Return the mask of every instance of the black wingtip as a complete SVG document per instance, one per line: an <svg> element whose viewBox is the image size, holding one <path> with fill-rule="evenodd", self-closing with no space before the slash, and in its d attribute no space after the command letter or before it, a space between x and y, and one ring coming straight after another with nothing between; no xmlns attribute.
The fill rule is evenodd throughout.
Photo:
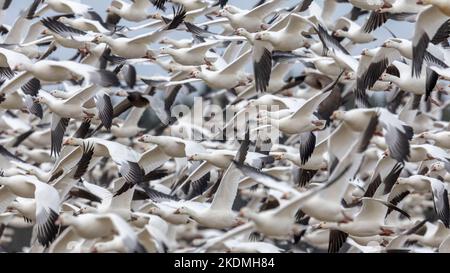
<svg viewBox="0 0 450 273"><path fill-rule="evenodd" d="M187 11L183 5L180 5L176 11L174 7L173 6L173 11L174 15L173 18L166 28L168 30L172 29L176 29L181 23L183 23L186 16Z"/></svg>
<svg viewBox="0 0 450 273"><path fill-rule="evenodd" d="M50 212L48 217L44 223L40 225L37 225L37 238L39 243L44 246L47 247L54 241L58 233L59 227L59 226L55 224L56 220L58 219L59 215L58 213L50 209Z"/></svg>
<svg viewBox="0 0 450 273"><path fill-rule="evenodd" d="M140 183L145 180L144 179L144 175L145 177L144 171L137 162L126 161L122 166L120 172L125 181L125 182L121 188L113 195L117 196L127 191L135 185Z"/></svg>
<svg viewBox="0 0 450 273"><path fill-rule="evenodd" d="M110 87L115 86L115 87L120 85L120 82L117 76L117 75L110 71L101 69L96 71L99 77L95 80L98 82L95 82L103 87Z"/></svg>
<svg viewBox="0 0 450 273"><path fill-rule="evenodd" d="M345 242L348 236L348 234L342 231L338 230L331 229L330 231L329 240L328 253L338 253L342 246Z"/></svg>
<svg viewBox="0 0 450 273"><path fill-rule="evenodd" d="M74 175L74 179L79 180L86 172L93 155L94 151L94 145L93 145L88 144L83 146L83 153L80 159L77 164L77 168Z"/></svg>
<svg viewBox="0 0 450 273"><path fill-rule="evenodd" d="M253 66L255 81L256 91L259 92L266 92L269 85L272 69L272 52L266 48L264 48L263 53L259 61L254 61Z"/></svg>

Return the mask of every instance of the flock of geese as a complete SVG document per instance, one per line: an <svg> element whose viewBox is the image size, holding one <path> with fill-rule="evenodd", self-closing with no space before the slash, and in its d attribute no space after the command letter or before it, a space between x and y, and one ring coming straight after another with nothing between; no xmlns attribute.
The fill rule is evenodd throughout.
<svg viewBox="0 0 450 273"><path fill-rule="evenodd" d="M16 248L23 252L321 252L450 252L450 214L448 184L450 180L450 130L447 93L450 79L450 0L261 0L248 10L225 0L112 0L103 17L87 4L72 0L29 0L10 26L0 20L0 246L3 252ZM415 31L412 37L398 37L390 22ZM0 18L4 18L16 1L0 0ZM19 246L17 234L27 228L32 231L26 243ZM270 128L279 130L275 140L262 132ZM182 105L188 110L176 117L173 112ZM202 108L191 103L194 97L202 101ZM248 111L256 111L256 117L247 118ZM202 118L192 122L199 110ZM61 58L68 51L72 57Z"/></svg>

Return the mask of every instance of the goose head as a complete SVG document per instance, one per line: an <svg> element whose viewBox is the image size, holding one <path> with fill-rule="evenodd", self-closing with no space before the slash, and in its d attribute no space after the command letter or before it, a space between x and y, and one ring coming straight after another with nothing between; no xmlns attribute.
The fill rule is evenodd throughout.
<svg viewBox="0 0 450 273"><path fill-rule="evenodd" d="M354 80L356 77L355 72L351 71L348 71L344 73L344 75L343 79L346 80Z"/></svg>
<svg viewBox="0 0 450 273"><path fill-rule="evenodd" d="M324 129L327 124L328 123L324 120L320 119L314 119L311 121L311 125L314 127L313 131L319 131Z"/></svg>
<svg viewBox="0 0 450 273"><path fill-rule="evenodd" d="M171 45L175 42L171 39L169 38L164 38L160 40L159 43L162 44Z"/></svg>
<svg viewBox="0 0 450 273"><path fill-rule="evenodd" d="M411 183L412 182L411 179L410 179L406 177L399 177L396 182L396 184L403 185L407 185Z"/></svg>
<svg viewBox="0 0 450 273"><path fill-rule="evenodd" d="M370 50L366 48L364 48L361 53L362 56L369 56L369 54Z"/></svg>
<svg viewBox="0 0 450 273"><path fill-rule="evenodd" d="M145 55L143 57L152 61L155 61L157 57L157 55L153 50L149 49L147 51L146 49Z"/></svg>
<svg viewBox="0 0 450 273"><path fill-rule="evenodd" d="M141 136L137 139L137 141L145 143L148 143L159 144L160 141L159 140L156 136L153 136L151 135L146 134Z"/></svg>
<svg viewBox="0 0 450 273"><path fill-rule="evenodd" d="M230 5L225 5L223 9L219 10L216 14L217 17L226 17L228 18L235 14L237 14L241 12L241 10L235 7Z"/></svg>
<svg viewBox="0 0 450 273"><path fill-rule="evenodd" d="M391 74L385 72L381 75L380 79L381 81L385 81L392 82L394 78L398 78L397 77Z"/></svg>
<svg viewBox="0 0 450 273"><path fill-rule="evenodd" d="M172 49L167 47L163 47L159 49L159 53L162 54L170 54L172 51Z"/></svg>
<svg viewBox="0 0 450 273"><path fill-rule="evenodd" d="M38 175L38 171L37 170L33 168L30 168L26 170L25 173L27 175L34 175L34 176Z"/></svg>
<svg viewBox="0 0 450 273"><path fill-rule="evenodd" d="M434 134L430 132L421 132L423 133L419 134L418 138L424 139L429 140L427 139L432 139L434 138Z"/></svg>
<svg viewBox="0 0 450 273"><path fill-rule="evenodd" d="M195 211L192 210L187 207L183 206L179 208L174 211L174 214L179 215L188 215L193 216L191 215L195 214Z"/></svg>
<svg viewBox="0 0 450 273"><path fill-rule="evenodd" d="M382 13L387 12L392 9L393 5L386 1L384 1L384 3L382 7L376 10L376 12Z"/></svg>
<svg viewBox="0 0 450 273"><path fill-rule="evenodd" d="M159 215L163 212L162 211L159 207L154 206L156 207L150 207L148 210L148 214Z"/></svg>
<svg viewBox="0 0 450 273"><path fill-rule="evenodd" d="M231 16L232 15L226 8L225 6L225 8L219 11L216 16L219 17L227 17L227 18Z"/></svg>
<svg viewBox="0 0 450 273"><path fill-rule="evenodd" d="M65 24L69 24L73 21L72 20L66 17L63 16L57 19L57 21L58 21Z"/></svg>
<svg viewBox="0 0 450 273"><path fill-rule="evenodd" d="M243 11L238 8L234 6L230 5L225 5L227 6L224 6L223 10L224 10L232 14L234 14L242 12Z"/></svg>
<svg viewBox="0 0 450 273"><path fill-rule="evenodd" d="M107 36L102 34L97 34L92 41L92 42L97 44L104 43L108 43L109 40Z"/></svg>
<svg viewBox="0 0 450 273"><path fill-rule="evenodd" d="M442 162L435 162L437 163L433 163L430 167L430 169L428 173L428 174L432 172L434 172L441 171L445 169L445 164Z"/></svg>
<svg viewBox="0 0 450 273"><path fill-rule="evenodd" d="M382 47L389 48L400 48L402 45L406 45L404 43L405 40L397 38L389 38L391 39L387 39L382 45Z"/></svg>
<svg viewBox="0 0 450 273"><path fill-rule="evenodd" d="M340 38L338 37L345 37L347 36L347 32L341 29L338 29L332 32L332 36Z"/></svg>
<svg viewBox="0 0 450 273"><path fill-rule="evenodd" d="M81 146L83 143L83 139L79 138L71 137L69 137L64 140L63 145L72 146Z"/></svg>
<svg viewBox="0 0 450 273"><path fill-rule="evenodd" d="M31 64L21 63L16 64L13 68L13 71L26 71L31 69Z"/></svg>
<svg viewBox="0 0 450 273"><path fill-rule="evenodd" d="M188 156L187 159L189 161L197 161L204 160L205 156L204 154L195 153L195 154Z"/></svg>
<svg viewBox="0 0 450 273"><path fill-rule="evenodd" d="M147 19L162 20L163 20L162 15L159 13L155 13L153 14L149 14L147 17Z"/></svg>
<svg viewBox="0 0 450 273"><path fill-rule="evenodd" d="M260 32L255 34L255 40L266 41L270 41L271 37L270 33L266 31L262 31Z"/></svg>
<svg viewBox="0 0 450 273"><path fill-rule="evenodd" d="M202 73L201 72L200 70L196 69L195 69L191 71L189 75L190 75L191 78L200 78Z"/></svg>
<svg viewBox="0 0 450 273"><path fill-rule="evenodd" d="M248 36L248 34L250 34L246 29L242 28L237 28L234 32L235 35L242 36Z"/></svg>
<svg viewBox="0 0 450 273"><path fill-rule="evenodd" d="M113 240L105 242L100 242L95 244L90 250L90 252L95 253L104 253L113 251L116 252L120 252L120 250L125 251L127 250L123 249L124 246L120 239L117 237L116 236Z"/></svg>
<svg viewBox="0 0 450 273"><path fill-rule="evenodd" d="M320 223L313 226L313 230L322 229L335 229L337 228L339 224L338 223L330 222L320 222Z"/></svg>
<svg viewBox="0 0 450 273"><path fill-rule="evenodd" d="M68 93L64 91L58 90L54 90L49 92L53 97L58 98L64 99L68 97Z"/></svg>
<svg viewBox="0 0 450 273"><path fill-rule="evenodd" d="M276 152L278 153L271 154L275 160L282 160L286 158L287 157L287 153L283 152Z"/></svg>
<svg viewBox="0 0 450 273"><path fill-rule="evenodd" d="M345 111L337 110L338 111L334 111L330 118L332 120L342 121L345 120L345 116L346 112Z"/></svg>
<svg viewBox="0 0 450 273"><path fill-rule="evenodd" d="M66 226L75 224L78 220L78 218L77 217L72 215L68 213L62 213L55 222L55 224L63 226Z"/></svg>
<svg viewBox="0 0 450 273"><path fill-rule="evenodd" d="M47 35L51 35L51 32L47 29L45 29L41 31L41 35L45 35L43 36Z"/></svg>
<svg viewBox="0 0 450 273"><path fill-rule="evenodd" d="M436 1L434 0L417 0L416 3L416 4L421 5L431 5L436 3Z"/></svg>
<svg viewBox="0 0 450 273"><path fill-rule="evenodd" d="M121 10L122 9L114 6L109 6L108 8L107 6L106 13L120 13Z"/></svg>
<svg viewBox="0 0 450 273"><path fill-rule="evenodd" d="M76 216L87 213L94 213L96 212L95 208L87 206L80 208L79 210L74 212L73 215Z"/></svg>
<svg viewBox="0 0 450 273"><path fill-rule="evenodd" d="M34 103L41 104L48 104L49 102L47 98L42 96L38 96L34 98L33 101Z"/></svg>
<svg viewBox="0 0 450 273"><path fill-rule="evenodd" d="M252 220L257 217L256 213L251 210L251 209L247 207L243 207L245 208L242 208L239 212L238 216L241 217Z"/></svg>

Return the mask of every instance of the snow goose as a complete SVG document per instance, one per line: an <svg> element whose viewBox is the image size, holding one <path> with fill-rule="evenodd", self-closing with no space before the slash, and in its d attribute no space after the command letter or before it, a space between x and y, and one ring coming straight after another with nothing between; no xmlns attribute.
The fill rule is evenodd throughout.
<svg viewBox="0 0 450 273"><path fill-rule="evenodd" d="M178 214L187 214L193 219L201 225L211 228L226 228L240 224L241 220L237 217L237 213L232 211L232 207L238 188L239 178L242 176L240 172L234 165L230 165L224 175L214 196L212 203L179 202L178 209L173 213Z"/></svg>
<svg viewBox="0 0 450 273"><path fill-rule="evenodd" d="M132 1L132 3L126 3L128 2L113 0L111 4L106 11L108 13L109 21L111 21L115 16L119 16L117 22L122 18L128 21L135 22L139 22L151 18L150 14L147 11L151 5L152 1L140 0ZM156 4L159 9L163 6ZM162 1L156 1L154 3L158 3Z"/></svg>
<svg viewBox="0 0 450 273"><path fill-rule="evenodd" d="M448 29L450 10L447 1L433 0L419 0L416 4L427 5L432 5L419 13L415 27L414 37L412 41L413 45L413 52L412 75L417 77L420 75L426 50L430 42L436 38L440 41L448 39L448 33L446 33L446 29Z"/></svg>
<svg viewBox="0 0 450 273"><path fill-rule="evenodd" d="M176 231L173 226L170 225L158 216L153 216L148 219L148 222L142 230L137 234L139 241L145 248L149 253L154 253L156 252L161 253L170 251L178 247L178 243L175 241Z"/></svg>
<svg viewBox="0 0 450 273"><path fill-rule="evenodd" d="M345 17L341 17L336 23L335 29L332 34L335 37L342 38L340 37L347 38L354 43L358 43L359 44L372 42L377 39L371 34L364 32L363 28L356 23Z"/></svg>
<svg viewBox="0 0 450 273"><path fill-rule="evenodd" d="M440 245L450 236L450 230L442 223L439 219L435 225L429 222L425 223L426 230L425 234L421 235L417 234L411 234L406 236L408 241L413 242L415 241L422 245L440 249Z"/></svg>
<svg viewBox="0 0 450 273"><path fill-rule="evenodd" d="M94 239L104 237L113 236L113 239L110 241L98 243L91 250L92 252L105 251L111 251L113 250L123 252L144 252L143 248L139 243L136 235L133 229L120 217L112 213L106 214L94 214L90 213L77 216L73 216L67 213L63 213L57 220L58 223L64 226L68 225L74 228L75 233L84 238L89 239Z"/></svg>
<svg viewBox="0 0 450 273"><path fill-rule="evenodd" d="M118 126L114 126L114 124L111 128L111 132L115 137L122 138L128 138L133 137L144 131L145 131L145 129L138 126L139 121L141 118L146 109L144 108L135 107L130 110L130 111L125 120L121 125L120 127Z"/></svg>
<svg viewBox="0 0 450 273"><path fill-rule="evenodd" d="M348 180L353 174L359 166L362 158L362 154L358 154L357 151L361 146L363 137L360 140L356 141L343 157L330 176L328 180L330 184L325 188L313 196L312 196L302 204L302 211L313 218L339 222L348 221L351 217L340 204L348 185ZM261 178L262 174L248 172L244 173L257 181L263 181ZM320 203L321 210L316 210Z"/></svg>
<svg viewBox="0 0 450 273"><path fill-rule="evenodd" d="M158 202L160 203L156 203L145 212L147 213L157 215L166 221L171 224L178 225L183 225L188 223L189 221L189 215L175 214L173 213L177 210L169 205L165 205L164 202Z"/></svg>
<svg viewBox="0 0 450 273"><path fill-rule="evenodd" d="M289 15L284 16L284 18L273 24L271 27L264 31L259 32L254 35L250 35L245 32L241 32L253 45L253 69L255 80L256 91L266 92L271 76L272 58L272 50L283 51L292 51L300 48L309 46L308 39L304 37L302 32L308 31L311 27L312 23L309 19L293 13L289 13Z"/></svg>
<svg viewBox="0 0 450 273"><path fill-rule="evenodd" d="M219 12L219 16L225 17L229 20L230 24L234 29L243 28L250 32L257 32L261 30L261 26L267 16L274 12L275 7L280 4L284 0L272 0L265 3L255 7L251 10L243 11L245 10L240 10L234 13L231 11L233 10L232 6L227 5Z"/></svg>
<svg viewBox="0 0 450 273"><path fill-rule="evenodd" d="M450 133L446 131L436 132L432 132L428 131L430 132L424 132L422 133L417 137L433 141L433 144L439 147L446 149L450 149Z"/></svg>
<svg viewBox="0 0 450 273"><path fill-rule="evenodd" d="M406 64L398 61L394 61L392 65L387 68L386 72L381 75L381 80L386 81L392 82L400 88L405 91L410 92L416 95L425 95L427 100L429 98L432 90L432 87L431 89L427 87L427 81L424 69L423 71L424 72L416 77L412 77L408 72L409 66ZM434 101L431 97L431 101L434 102Z"/></svg>
<svg viewBox="0 0 450 273"><path fill-rule="evenodd" d="M313 113L319 105L323 101L332 93L330 92L337 83L342 73L335 81L331 83L320 92L305 102L296 112L289 116L279 119L279 120L268 117L264 117L263 120L270 124L274 126L281 131L285 133L292 134L307 132L315 130L320 130L324 128L326 121L324 120L319 120Z"/></svg>
<svg viewBox="0 0 450 273"><path fill-rule="evenodd" d="M25 174L29 175L33 175L37 177L40 181L45 182L49 181L49 180L51 176L50 172L46 172L40 168L30 164L19 162L13 162L14 165L23 170L24 170Z"/></svg>
<svg viewBox="0 0 450 273"><path fill-rule="evenodd" d="M299 209L303 210L306 204L323 191L333 187L337 181L341 179L342 177L349 169L345 170L340 169L338 174L335 173L326 184L315 187L305 192L301 193L297 192L294 196L285 203L274 209L273 209L258 213L254 212L247 208L242 208L240 214L243 216L252 220L251 225L247 228L254 228L259 232L269 237L286 239L286 237L298 236L300 231L298 226L295 225L296 216L295 216ZM240 165L239 168L244 174L253 176L257 181L263 179L263 176L268 176L261 173L256 173L246 170L245 166Z"/></svg>
<svg viewBox="0 0 450 273"><path fill-rule="evenodd" d="M275 93L281 90L289 89L289 83L284 80L286 75L293 66L293 64L289 63L277 63L273 68L268 85L266 91L268 93ZM237 99L254 97L257 93L256 85L252 85L243 91L238 93Z"/></svg>
<svg viewBox="0 0 450 273"><path fill-rule="evenodd" d="M100 33L110 33L109 27L102 22L99 22L99 21L81 17L77 18L71 18L63 16L59 18L58 17L58 21L62 23L77 29L84 31L88 31Z"/></svg>
<svg viewBox="0 0 450 273"><path fill-rule="evenodd" d="M32 217L36 220L37 236L38 240L42 245L47 246L55 239L58 232L58 228L55 222L59 214L59 203L60 201L58 192L51 186L41 182L34 177L20 175L9 177L0 177L0 184L4 186L14 195L26 198L35 198L35 217Z"/></svg>
<svg viewBox="0 0 450 273"><path fill-rule="evenodd" d="M96 207L90 207L88 206L80 208L75 214L94 213L113 213L119 216L128 221L132 220L131 204L132 196L133 198L134 188L132 187L122 194L114 196L115 194L104 188L88 182L85 180L83 180L83 186L88 189L88 191L97 196L101 199L101 203ZM113 181L114 187L114 191L116 192L122 187L125 182L123 178L119 178Z"/></svg>
<svg viewBox="0 0 450 273"><path fill-rule="evenodd" d="M197 44L189 48L174 49L167 47L160 48L160 54L169 54L177 63L188 66L192 65L193 66L199 66L208 62L214 62L213 56L207 56L208 51L219 42L216 41L208 42Z"/></svg>
<svg viewBox="0 0 450 273"><path fill-rule="evenodd" d="M448 154L445 150L436 146L429 144L415 144L410 146L410 156L408 160L410 162L417 162L436 159L447 163L449 159Z"/></svg>
<svg viewBox="0 0 450 273"><path fill-rule="evenodd" d="M190 156L196 153L205 151L202 145L192 141L186 140L180 138L167 136L160 136L144 135L137 139L139 141L147 143L152 143L157 145L167 155L171 157L178 157L183 158L187 156Z"/></svg>
<svg viewBox="0 0 450 273"><path fill-rule="evenodd" d="M356 72L360 63L352 56L350 54L348 50L340 44L340 42L334 37L330 35L326 29L325 29L319 24L317 28L315 26L315 30L319 36L321 42L323 54L321 55L327 56L333 58L338 66L343 69L348 71L352 71Z"/></svg>
<svg viewBox="0 0 450 273"><path fill-rule="evenodd" d="M119 172L121 173L125 181L124 185L114 194L116 195L120 195L139 182L143 181L144 171L138 162L140 156L132 149L119 143L98 138L94 138L82 139L70 137L65 139L63 145L79 146L85 146L87 156L86 161L89 162L94 157L110 157L114 162L120 166ZM90 149L91 153L87 154Z"/></svg>
<svg viewBox="0 0 450 273"><path fill-rule="evenodd" d="M85 50L86 44L93 38L85 32L64 24L58 20L51 18L45 18L40 21L46 27L41 33L45 35L49 35L53 38L53 42L51 43L47 52L55 50L57 45L64 46L62 47L77 49L81 52L81 50Z"/></svg>
<svg viewBox="0 0 450 273"><path fill-rule="evenodd" d="M66 0L46 0L42 2L44 2L44 6L39 9L36 13L36 15L40 16L44 13L50 10L52 10L59 13L68 14L72 14L85 15L90 11L93 9L89 6L85 4L80 3L76 1Z"/></svg>
<svg viewBox="0 0 450 273"><path fill-rule="evenodd" d="M446 167L444 162L436 162L432 164L431 164L429 168L429 170L426 174L426 175L434 178L438 178L439 176L446 182L450 182L450 174L446 169Z"/></svg>
<svg viewBox="0 0 450 273"><path fill-rule="evenodd" d="M200 67L200 70L196 69L191 71L190 75L194 78L180 81L174 81L166 84L167 87L186 83L194 82L203 81L210 87L216 89L230 89L239 86L244 86L248 84L250 80L248 75L243 71L245 67L251 56L251 49L240 56L231 63L225 67L219 70L214 71L208 69L203 66Z"/></svg>
<svg viewBox="0 0 450 273"><path fill-rule="evenodd" d="M308 31L311 27L311 23L309 19L296 14L292 14L286 18L288 18L287 26L286 24L284 27L279 26L257 33L254 40L268 41L273 46L274 50L287 51L291 51L309 45L306 38L300 33L303 31Z"/></svg>
<svg viewBox="0 0 450 273"><path fill-rule="evenodd" d="M378 9L377 12L381 13L385 13L387 12L393 14L403 14L407 19L408 15L413 15L418 13L424 10L424 7L419 4L419 5L411 1L403 0L397 0L395 1L391 1L390 5L386 5Z"/></svg>
<svg viewBox="0 0 450 273"><path fill-rule="evenodd" d="M56 99L51 95L44 91L41 91L35 101L47 105L52 112L51 129L51 153L57 155L60 151L63 138L67 127L71 118L84 118L96 114L91 109L87 109L83 107L85 103L95 96L97 100L97 105L99 108L100 117L106 117L102 120L110 124L112 119L111 112L112 108L110 99L108 95L100 90L94 85L90 85L85 88L80 89L67 99L61 100Z"/></svg>
<svg viewBox="0 0 450 273"><path fill-rule="evenodd" d="M172 39L168 37L166 37L160 40L160 44L168 45L173 46L173 47L178 49L183 48L188 48L192 46L193 46L193 40L191 39L184 39L178 40Z"/></svg>
<svg viewBox="0 0 450 273"><path fill-rule="evenodd" d="M168 31L177 28L181 24L184 19L186 12L184 8L179 8L176 12L176 14L172 20L166 25L160 29L149 33L142 34L132 38L121 37L116 39L104 34L99 34L95 36L93 42L98 43L105 43L109 45L112 53L126 58L143 58L141 57L153 58L155 57L153 52L154 51L147 47L149 43L159 40L161 36L165 34Z"/></svg>
<svg viewBox="0 0 450 273"><path fill-rule="evenodd" d="M412 55L411 42L405 39L391 38L384 42L380 48L373 50L363 50L361 59L358 67L357 74L356 91L357 99L364 98L366 89L371 88L378 82L381 76L388 66L401 55L406 58L411 59Z"/></svg>
<svg viewBox="0 0 450 273"><path fill-rule="evenodd" d="M105 86L111 86L119 84L117 77L114 73L104 70L100 70L91 66L69 61L56 61L44 60L33 63L25 55L6 49L1 49L0 52L3 60L1 66L5 72L1 73L12 79L7 80L0 90L1 93L7 94L16 90L17 88L22 86L34 77L38 78L39 80L51 82L61 82L65 80L71 80L75 78L84 78L88 84L93 83L99 84ZM22 71L19 74L11 78L10 72L11 70Z"/></svg>
<svg viewBox="0 0 450 273"><path fill-rule="evenodd" d="M275 159L279 160L286 159L290 161L299 167L299 178L298 182L300 186L305 186L313 177L319 170L327 170L328 164L325 158L325 153L328 146L328 139L325 139L316 145L315 145L315 141L308 141L304 139L301 143L301 147L309 147L309 149L304 148L300 149L300 153L296 154L288 152L283 152L279 153L275 152L272 153ZM313 133L306 133L313 137ZM312 145L314 145L313 151L311 152Z"/></svg>
<svg viewBox="0 0 450 273"><path fill-rule="evenodd" d="M421 192L427 192L431 191L433 196L433 200L435 211L439 219L444 223L445 227L449 228L450 218L450 211L448 199L448 193L444 183L437 179L421 175L414 175L407 177L402 177L397 180L397 183L401 185L407 185L411 187L415 190Z"/></svg>
<svg viewBox="0 0 450 273"><path fill-rule="evenodd" d="M385 138L389 148L390 156L399 161L405 161L408 157L410 153L409 148L409 140L411 140L413 136L412 128L398 119L399 118L386 110L387 109L381 108L378 109L375 108L371 109L353 109L349 111L336 111L331 118L337 120L342 120L344 125L336 130L336 137L340 138L338 133L341 131L347 131L360 132L366 128L366 124L368 124L369 120L378 116L381 124L386 130ZM331 149L338 149L338 147L331 147ZM331 141L329 145L333 145ZM333 138L329 138L333 141ZM343 138L342 141L346 141Z"/></svg>
<svg viewBox="0 0 450 273"><path fill-rule="evenodd" d="M367 198L365 197L361 199L362 203L362 207L351 222L345 223L322 222L316 227L321 228L328 228L328 229L341 231L343 233L335 233L334 238L331 237L330 244L336 243L339 239L340 236L346 236L350 235L358 237L364 237L378 235L390 235L396 232L396 226L385 225L385 218L388 208L392 208L400 212L407 217L410 217L407 213L397 208L388 202L379 199Z"/></svg>

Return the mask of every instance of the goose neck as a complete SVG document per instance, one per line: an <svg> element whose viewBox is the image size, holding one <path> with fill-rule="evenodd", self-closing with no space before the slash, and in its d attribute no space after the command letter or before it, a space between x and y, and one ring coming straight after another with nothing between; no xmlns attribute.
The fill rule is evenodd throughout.
<svg viewBox="0 0 450 273"><path fill-rule="evenodd" d="M386 74L385 79L387 81L392 82L396 84L399 84L401 80L402 79L398 77L390 74Z"/></svg>
<svg viewBox="0 0 450 273"><path fill-rule="evenodd" d="M188 215L194 219L195 220L200 218L199 213L196 211L190 208L186 207L185 210L187 214Z"/></svg>
<svg viewBox="0 0 450 273"><path fill-rule="evenodd" d="M299 157L299 155L298 154L294 154L286 152L285 154L285 158L289 160L290 161L295 162L293 161L298 161Z"/></svg>

